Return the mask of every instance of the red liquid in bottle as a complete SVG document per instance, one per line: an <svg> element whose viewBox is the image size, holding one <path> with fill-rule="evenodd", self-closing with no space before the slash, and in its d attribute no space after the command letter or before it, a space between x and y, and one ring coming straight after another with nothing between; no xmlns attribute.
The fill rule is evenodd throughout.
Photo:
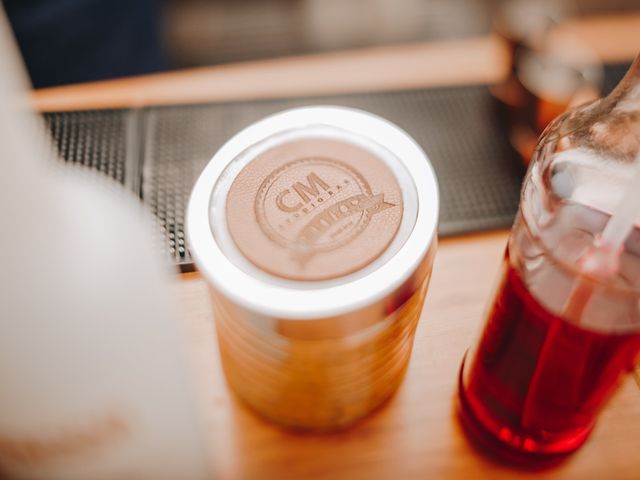
<svg viewBox="0 0 640 480"><path fill-rule="evenodd" d="M475 356L466 359L460 387L461 412L463 419L474 424L474 431L492 443L498 442L517 451L538 454L561 454L575 450L586 440L594 424L596 415L626 374L632 369L640 351L640 332L626 333L602 333L581 327L549 312L529 292L518 271L510 265L507 253L504 265L505 271L488 315L487 322Z"/></svg>

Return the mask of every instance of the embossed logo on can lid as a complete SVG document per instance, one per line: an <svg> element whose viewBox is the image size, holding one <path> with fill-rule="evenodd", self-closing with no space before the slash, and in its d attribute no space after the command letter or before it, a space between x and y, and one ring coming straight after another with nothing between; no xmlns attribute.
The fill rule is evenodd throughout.
<svg viewBox="0 0 640 480"><path fill-rule="evenodd" d="M359 146L342 141L323 138L295 140L277 145L257 156L239 172L228 192L226 206L227 225L232 238L241 253L256 266L274 275L293 280L322 280L336 278L360 270L380 256L395 238L403 216L402 192L395 176L386 164L373 153Z"/></svg>

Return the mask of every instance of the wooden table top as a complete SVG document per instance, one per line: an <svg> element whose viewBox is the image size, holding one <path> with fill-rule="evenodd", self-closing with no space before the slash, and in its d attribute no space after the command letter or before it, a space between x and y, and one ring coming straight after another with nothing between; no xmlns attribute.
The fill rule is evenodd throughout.
<svg viewBox="0 0 640 480"><path fill-rule="evenodd" d="M458 369L463 353L479 332L484 307L492 291L508 232L498 231L441 240L428 296L416 335L415 346L406 379L397 394L378 411L345 432L320 435L291 434L261 420L243 407L226 387L219 360L207 287L198 273L181 275L175 285L190 343L191 358L204 411L204 419L216 479L276 479L479 478L600 478L640 479L640 415L640 377L628 381L603 414L592 437L583 448L559 466L536 473L502 465L472 447L455 418L453 406ZM158 104L322 94L496 81L504 72L504 48L496 38L486 37L447 42L407 45L253 62L41 90L33 93L34 104L42 110L120 107ZM639 48L640 15L586 20L566 27L572 34L581 35L601 56L611 61L629 59Z"/></svg>

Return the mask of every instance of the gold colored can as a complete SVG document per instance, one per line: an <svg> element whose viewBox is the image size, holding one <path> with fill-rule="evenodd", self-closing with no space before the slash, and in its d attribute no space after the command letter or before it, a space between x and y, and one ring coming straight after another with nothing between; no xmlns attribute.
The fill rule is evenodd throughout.
<svg viewBox="0 0 640 480"><path fill-rule="evenodd" d="M404 131L379 117L360 111L337 107L309 107L282 112L249 126L226 143L206 167L193 190L187 216L190 247L199 269L210 283L221 356L227 381L237 396L261 415L281 425L298 429L327 430L347 426L373 410L393 394L402 381L410 356L414 334L425 297L437 243L438 195L436 177L424 152Z"/></svg>

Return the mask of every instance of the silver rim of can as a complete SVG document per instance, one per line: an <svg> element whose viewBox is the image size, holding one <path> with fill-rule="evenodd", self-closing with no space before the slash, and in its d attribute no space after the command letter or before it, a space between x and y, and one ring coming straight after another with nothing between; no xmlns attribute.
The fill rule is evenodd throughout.
<svg viewBox="0 0 640 480"><path fill-rule="evenodd" d="M382 118L359 110L341 107L322 106L299 108L281 112L257 122L232 137L214 156L204 169L193 189L187 212L187 230L192 254L200 271L216 290L243 308L268 317L300 320L333 317L364 308L391 295L399 288L419 269L435 239L438 218L439 198L436 176L426 155L417 143L403 130ZM309 129L327 129L342 133L346 140L360 138L371 147L391 153L388 157L378 154L392 170L401 185L407 214L397 238L379 260L355 273L330 281L296 281L277 278L243 262L230 246L228 235L224 234L224 222L210 219L211 207L224 200L230 184L221 182L231 163L244 156L243 164L233 167L235 171L250 161L245 152L271 138Z"/></svg>

